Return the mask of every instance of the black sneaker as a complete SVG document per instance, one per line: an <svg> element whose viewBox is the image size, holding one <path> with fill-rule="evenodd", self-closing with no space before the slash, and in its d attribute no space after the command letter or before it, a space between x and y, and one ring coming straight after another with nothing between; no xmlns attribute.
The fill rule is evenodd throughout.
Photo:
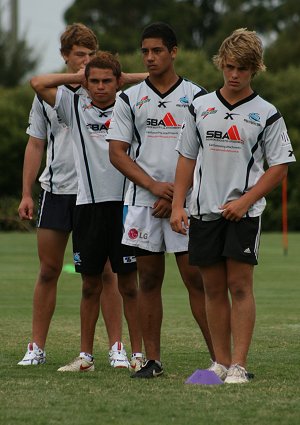
<svg viewBox="0 0 300 425"><path fill-rule="evenodd" d="M133 378L144 378L148 379L152 378L157 377L163 374L163 368L161 362L160 362L156 360L147 360L146 362L140 370L130 376Z"/></svg>

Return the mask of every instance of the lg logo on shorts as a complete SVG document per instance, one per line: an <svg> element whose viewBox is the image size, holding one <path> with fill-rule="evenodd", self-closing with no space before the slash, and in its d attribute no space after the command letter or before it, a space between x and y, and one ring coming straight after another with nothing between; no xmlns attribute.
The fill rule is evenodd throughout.
<svg viewBox="0 0 300 425"><path fill-rule="evenodd" d="M140 231L139 231L135 228L131 228L128 232L128 234L129 238L134 240L135 239L139 238L140 239L147 240L148 238L148 233Z"/></svg>

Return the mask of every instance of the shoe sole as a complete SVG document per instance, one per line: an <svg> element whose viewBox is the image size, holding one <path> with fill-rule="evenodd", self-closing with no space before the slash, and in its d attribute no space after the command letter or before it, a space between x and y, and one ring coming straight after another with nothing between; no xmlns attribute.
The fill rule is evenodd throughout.
<svg viewBox="0 0 300 425"><path fill-rule="evenodd" d="M31 360L29 363L29 361L25 363L19 362L18 361L17 365L24 366L36 366L41 365L46 363L46 361L39 362L37 363L33 363Z"/></svg>
<svg viewBox="0 0 300 425"><path fill-rule="evenodd" d="M92 372L95 370L92 368L87 368L89 369L69 370L65 370L59 369L56 371L61 372L76 372L81 373Z"/></svg>
<svg viewBox="0 0 300 425"><path fill-rule="evenodd" d="M129 367L124 365L120 365L114 366L115 365L111 366L115 369L128 369Z"/></svg>

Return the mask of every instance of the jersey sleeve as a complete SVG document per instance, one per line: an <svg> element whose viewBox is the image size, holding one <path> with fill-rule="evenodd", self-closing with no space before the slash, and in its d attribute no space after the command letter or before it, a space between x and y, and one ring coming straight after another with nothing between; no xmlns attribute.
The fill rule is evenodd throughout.
<svg viewBox="0 0 300 425"><path fill-rule="evenodd" d="M117 98L114 108L108 132L106 139L107 141L111 140L115 140L127 142L128 144L132 143L134 132L134 120L132 112L130 107L128 95L123 92Z"/></svg>
<svg viewBox="0 0 300 425"><path fill-rule="evenodd" d="M30 112L29 117L29 124L27 128L26 133L30 136L43 140L47 140L47 115L43 103L44 102L35 95Z"/></svg>
<svg viewBox="0 0 300 425"><path fill-rule="evenodd" d="M277 111L267 119L266 126L263 143L265 157L269 167L276 165L288 163L296 161L291 143L288 134L285 122L279 111Z"/></svg>
<svg viewBox="0 0 300 425"><path fill-rule="evenodd" d="M193 102L187 110L184 121L182 125L177 144L176 149L181 155L187 158L192 159L196 159L198 155L199 149L199 141L197 136L196 121L196 113Z"/></svg>
<svg viewBox="0 0 300 425"><path fill-rule="evenodd" d="M72 122L72 103L74 99L74 93L69 90L65 89L62 85L61 87L58 87L57 91L55 104L54 108L56 111L58 116L67 126L71 126Z"/></svg>

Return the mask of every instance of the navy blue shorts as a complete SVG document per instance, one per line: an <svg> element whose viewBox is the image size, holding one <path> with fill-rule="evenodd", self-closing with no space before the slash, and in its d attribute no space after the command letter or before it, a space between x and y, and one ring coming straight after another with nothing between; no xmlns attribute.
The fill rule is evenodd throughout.
<svg viewBox="0 0 300 425"><path fill-rule="evenodd" d="M191 216L189 232L189 264L199 266L209 266L229 258L242 262L254 265L257 265L259 243L260 241L261 221L261 217L246 217L237 222L227 220L222 217L218 220L206 221L192 217Z"/></svg>
<svg viewBox="0 0 300 425"><path fill-rule="evenodd" d="M68 195L54 194L49 192L42 189L39 197L39 201L37 219L36 226L39 228L43 228L67 232L71 232L73 229L73 218L74 210L76 203L76 195L72 194Z"/></svg>
<svg viewBox="0 0 300 425"><path fill-rule="evenodd" d="M77 272L89 275L94 275L102 273L105 263L109 257L113 272L123 274L136 270L136 260L133 247L126 246L121 243L123 232L123 202L117 201L91 204L77 205L74 211L74 228L72 236L73 240L73 250L75 269Z"/></svg>

